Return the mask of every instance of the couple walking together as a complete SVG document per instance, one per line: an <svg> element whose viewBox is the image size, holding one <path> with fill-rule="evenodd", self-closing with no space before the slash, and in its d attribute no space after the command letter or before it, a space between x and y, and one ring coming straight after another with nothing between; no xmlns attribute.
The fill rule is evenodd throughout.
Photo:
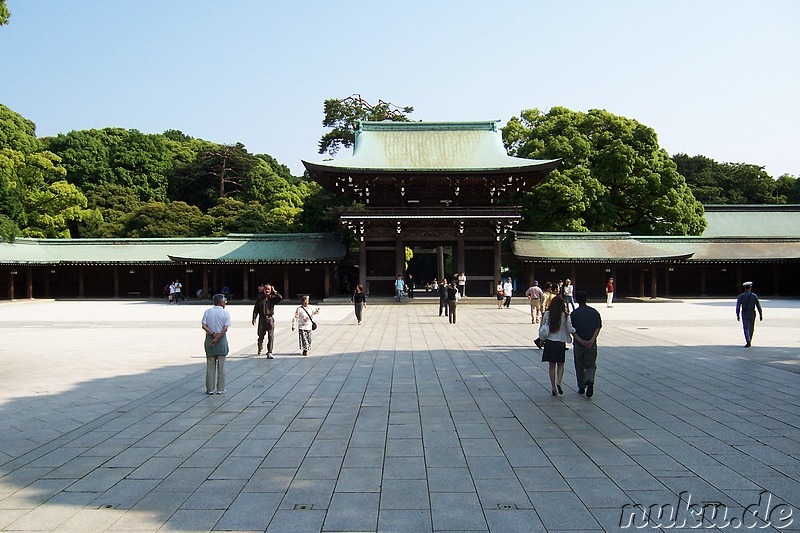
<svg viewBox="0 0 800 533"><path fill-rule="evenodd" d="M564 298L559 295L553 297L548 309L543 315L538 337L535 341L536 346L543 349L542 362L548 362L552 396L563 394L562 382L567 344L574 341L574 362L579 394L585 394L587 398L593 397L596 368L597 350L596 340L602 326L600 314L593 308L587 305L587 294L583 291L578 291L575 296L579 307L569 315Z"/></svg>

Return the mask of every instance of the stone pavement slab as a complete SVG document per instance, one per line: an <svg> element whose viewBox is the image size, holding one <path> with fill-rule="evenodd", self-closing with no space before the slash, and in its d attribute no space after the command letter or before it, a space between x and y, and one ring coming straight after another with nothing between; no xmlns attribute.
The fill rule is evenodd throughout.
<svg viewBox="0 0 800 533"><path fill-rule="evenodd" d="M800 301L764 300L765 321L757 323L753 348L745 349L731 299L615 303L612 309L596 304L603 317L596 392L592 400L578 395L569 353L561 396L551 397L546 365L532 343L534 332L527 306L517 301L510 310L498 310L491 299L475 299L460 307L457 325L437 316L438 304L370 304L363 325L356 325L350 305L323 305L310 356L302 358L290 326L293 305L277 306L276 359L256 358L250 305L232 305L227 395L204 395L201 317L204 306L136 301L21 301L0 303L0 372L6 385L0 389L0 531L610 531L635 528L670 531L691 530L690 510L699 510L699 525L733 530L752 525L769 532L800 529Z"/></svg>

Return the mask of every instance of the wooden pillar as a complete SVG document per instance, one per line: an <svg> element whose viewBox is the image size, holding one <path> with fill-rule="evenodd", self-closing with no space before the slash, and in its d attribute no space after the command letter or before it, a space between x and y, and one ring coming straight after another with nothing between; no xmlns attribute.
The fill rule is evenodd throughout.
<svg viewBox="0 0 800 533"><path fill-rule="evenodd" d="M441 281L445 277L444 266L444 253L443 246L437 246L436 250L437 254L437 280Z"/></svg>
<svg viewBox="0 0 800 533"><path fill-rule="evenodd" d="M205 299L207 296L209 291L208 274L208 269L205 265L201 265L202 271L203 298Z"/></svg>
<svg viewBox="0 0 800 533"><path fill-rule="evenodd" d="M658 272L657 268L654 264L650 269L651 275L651 298L653 299L657 298L657 284Z"/></svg>
<svg viewBox="0 0 800 533"><path fill-rule="evenodd" d="M45 271L44 280L44 298L50 298L50 282L52 274L51 270L54 270L48 266Z"/></svg>
<svg viewBox="0 0 800 533"><path fill-rule="evenodd" d="M405 255L404 244L402 238L398 235L395 241L395 270L394 275L399 274L404 277L405 265Z"/></svg>
<svg viewBox="0 0 800 533"><path fill-rule="evenodd" d="M367 280L367 263L366 242L363 240L359 240L359 284L361 284L367 294L368 293Z"/></svg>
<svg viewBox="0 0 800 533"><path fill-rule="evenodd" d="M324 293L323 297L326 298L330 296L331 292L331 267L327 265L323 265L324 277Z"/></svg>
<svg viewBox="0 0 800 533"><path fill-rule="evenodd" d="M644 270L643 267L639 266L639 296L643 298L645 294Z"/></svg>
<svg viewBox="0 0 800 533"><path fill-rule="evenodd" d="M666 268L665 273L665 288L664 293L666 297L670 297L670 272L672 272L674 268L674 267L670 266Z"/></svg>
<svg viewBox="0 0 800 533"><path fill-rule="evenodd" d="M701 282L701 296L705 296L707 295L706 286L706 281L707 269L705 264L704 264L700 266Z"/></svg>
<svg viewBox="0 0 800 533"><path fill-rule="evenodd" d="M151 264L148 269L149 284L148 297L151 298L155 297L155 289L154 272L154 268Z"/></svg>
<svg viewBox="0 0 800 533"><path fill-rule="evenodd" d="M465 242L464 235L460 234L458 237L457 246L458 247L457 254L457 268L458 274L465 271Z"/></svg>
<svg viewBox="0 0 800 533"><path fill-rule="evenodd" d="M112 266L113 272L114 299L119 298L119 267L115 266L113 268Z"/></svg>
<svg viewBox="0 0 800 533"><path fill-rule="evenodd" d="M242 299L249 300L250 291L249 288L249 275L250 269L249 265L243 267L243 295Z"/></svg>
<svg viewBox="0 0 800 533"><path fill-rule="evenodd" d="M83 298L84 296L84 267L85 266L81 265L78 270L78 278L79 276L78 283L79 287L78 288L79 298Z"/></svg>
<svg viewBox="0 0 800 533"><path fill-rule="evenodd" d="M14 279L15 277L14 270L10 270L9 273L8 283L8 287L9 299L13 301L15 299L14 286Z"/></svg>
<svg viewBox="0 0 800 533"><path fill-rule="evenodd" d="M494 283L491 289L493 293L495 287L500 283L500 271L502 266L501 249L501 240L497 238L494 244Z"/></svg>
<svg viewBox="0 0 800 533"><path fill-rule="evenodd" d="M284 265L283 270L283 277L284 297L290 298L289 274L289 270L288 265Z"/></svg>
<svg viewBox="0 0 800 533"><path fill-rule="evenodd" d="M734 294L742 288L742 282L743 284L742 275L742 271L741 264L737 264L736 267L736 287L734 287Z"/></svg>
<svg viewBox="0 0 800 533"><path fill-rule="evenodd" d="M26 270L27 279L26 280L26 285L27 299L33 299L33 276L32 267L28 267Z"/></svg>

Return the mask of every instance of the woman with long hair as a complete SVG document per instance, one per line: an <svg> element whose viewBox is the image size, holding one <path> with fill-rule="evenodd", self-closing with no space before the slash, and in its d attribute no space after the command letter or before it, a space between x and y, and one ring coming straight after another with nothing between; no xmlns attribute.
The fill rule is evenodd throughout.
<svg viewBox="0 0 800 533"><path fill-rule="evenodd" d="M355 307L355 315L357 319L358 324L360 325L362 321L362 314L363 310L366 306L366 296L362 284L358 284L352 297L351 298L351 302L353 302Z"/></svg>
<svg viewBox="0 0 800 533"><path fill-rule="evenodd" d="M541 339L545 342L542 358L542 362L548 362L552 395L563 394L561 384L564 372L566 344L572 342L571 335L575 330L567 313L564 299L559 295L555 295L552 299L548 309L543 316L541 330L546 325L549 333Z"/></svg>

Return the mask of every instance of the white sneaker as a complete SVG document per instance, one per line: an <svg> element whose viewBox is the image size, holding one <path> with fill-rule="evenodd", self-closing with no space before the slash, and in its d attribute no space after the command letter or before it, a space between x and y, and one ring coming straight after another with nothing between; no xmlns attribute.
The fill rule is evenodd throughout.
<svg viewBox="0 0 800 533"><path fill-rule="evenodd" d="M220 395L218 394L225 394L226 392L226 390L222 389L224 390L218 390L217 389L216 394Z"/></svg>

